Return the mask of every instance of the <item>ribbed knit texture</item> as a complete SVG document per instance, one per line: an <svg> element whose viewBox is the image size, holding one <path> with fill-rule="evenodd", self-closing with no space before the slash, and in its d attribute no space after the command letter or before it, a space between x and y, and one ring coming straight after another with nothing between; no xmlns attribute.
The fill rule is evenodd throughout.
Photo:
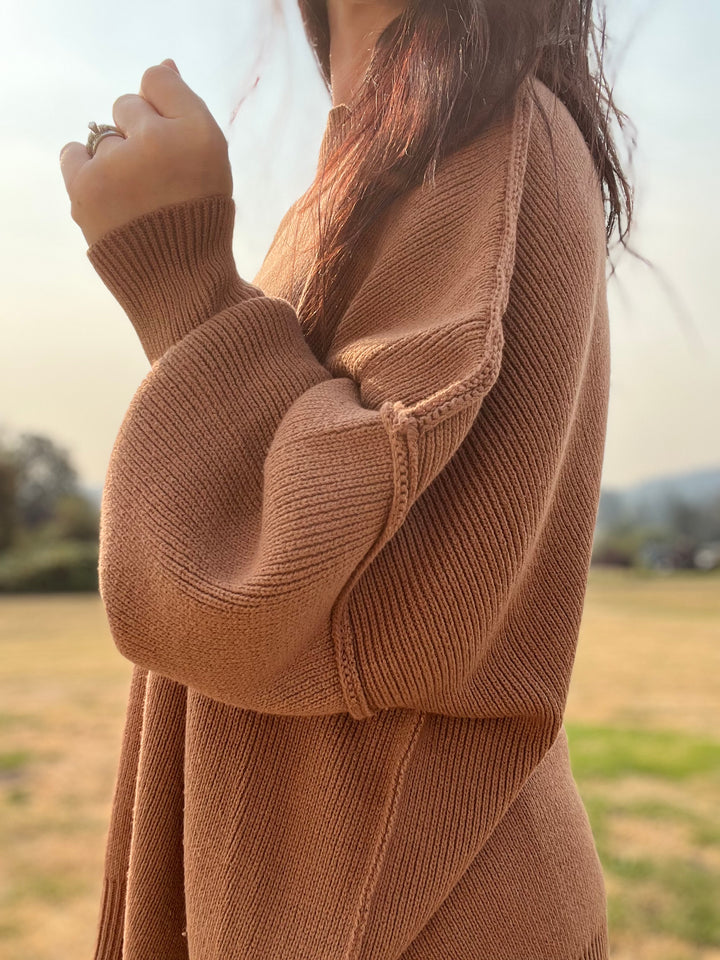
<svg viewBox="0 0 720 960"><path fill-rule="evenodd" d="M131 320L152 366L131 400L112 451L103 492L99 576L108 622L118 650L135 664L109 834L96 960L608 960L606 889L590 825L571 771L563 718L586 589L605 440L610 361L605 276L605 225L600 185L582 136L566 108L534 80L549 117L556 152L526 83L512 114L439 163L435 188L409 189L384 213L356 253L349 298L324 365L313 356L296 313L315 250L317 204L304 214L292 204L252 284L237 276L231 249L234 202L218 195L165 207L113 230L88 250L89 259ZM354 117L341 105L329 111L319 162Z"/></svg>

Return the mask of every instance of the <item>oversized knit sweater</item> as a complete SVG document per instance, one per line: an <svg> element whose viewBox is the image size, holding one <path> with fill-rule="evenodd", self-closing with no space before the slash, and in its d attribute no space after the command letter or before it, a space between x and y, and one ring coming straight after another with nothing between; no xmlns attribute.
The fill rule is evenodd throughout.
<svg viewBox="0 0 720 960"><path fill-rule="evenodd" d="M317 204L289 209L252 284L237 274L231 247L235 207L230 197L210 196L158 209L108 233L88 249L89 259L132 323L151 365L127 409L112 450L103 491L99 571L101 593L114 643L134 665L109 831L95 960L606 960L608 953L606 890L590 824L572 774L563 719L584 601L603 459L609 380L605 224L600 184L583 137L566 108L537 80L524 84L510 113L441 160L434 187L413 186L393 201L355 252L350 294L323 364L311 350L297 312L315 251ZM318 162L354 120L346 105L330 109ZM555 151L530 89L533 82L548 114Z"/></svg>

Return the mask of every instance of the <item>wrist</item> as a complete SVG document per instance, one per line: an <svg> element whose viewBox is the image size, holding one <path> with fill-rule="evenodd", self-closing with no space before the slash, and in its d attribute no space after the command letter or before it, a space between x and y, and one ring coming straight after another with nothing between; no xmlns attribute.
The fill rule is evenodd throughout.
<svg viewBox="0 0 720 960"><path fill-rule="evenodd" d="M237 271L232 251L235 205L232 197L220 194L181 202L156 209L108 232L88 248L87 255L97 273L128 315L151 363L158 359L168 348L205 320L238 302L262 295L262 291L242 279Z"/></svg>

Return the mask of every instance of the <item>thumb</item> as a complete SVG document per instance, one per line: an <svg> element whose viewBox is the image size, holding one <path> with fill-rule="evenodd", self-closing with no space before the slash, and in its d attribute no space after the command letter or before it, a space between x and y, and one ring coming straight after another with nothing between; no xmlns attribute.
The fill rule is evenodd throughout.
<svg viewBox="0 0 720 960"><path fill-rule="evenodd" d="M162 64L170 66L180 77L180 72L177 66L174 61L170 58L166 58L166 59L162 61Z"/></svg>

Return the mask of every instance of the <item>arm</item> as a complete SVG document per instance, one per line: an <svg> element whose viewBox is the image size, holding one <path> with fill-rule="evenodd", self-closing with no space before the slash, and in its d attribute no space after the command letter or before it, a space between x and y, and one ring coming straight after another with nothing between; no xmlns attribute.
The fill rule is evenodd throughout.
<svg viewBox="0 0 720 960"><path fill-rule="evenodd" d="M334 375L310 350L291 304L243 281L235 272L229 245L235 205L228 197L210 197L163 208L110 232L87 252L92 264L129 314L152 366L132 400L113 447L103 494L99 573L101 592L115 644L126 658L228 704L274 714L315 715L344 712L360 718L372 714L359 679L343 612L354 583L403 522L411 506L458 449L499 373L503 340L501 319L507 302L527 141L527 105L522 103L510 134L488 144L477 168L469 152L459 172L479 170L477 189L453 190L454 201L416 212L404 204L375 266L340 323ZM416 243L434 225L443 232L437 245ZM397 669L432 670L432 664L400 663ZM417 272L417 283L408 283L407 271Z"/></svg>

